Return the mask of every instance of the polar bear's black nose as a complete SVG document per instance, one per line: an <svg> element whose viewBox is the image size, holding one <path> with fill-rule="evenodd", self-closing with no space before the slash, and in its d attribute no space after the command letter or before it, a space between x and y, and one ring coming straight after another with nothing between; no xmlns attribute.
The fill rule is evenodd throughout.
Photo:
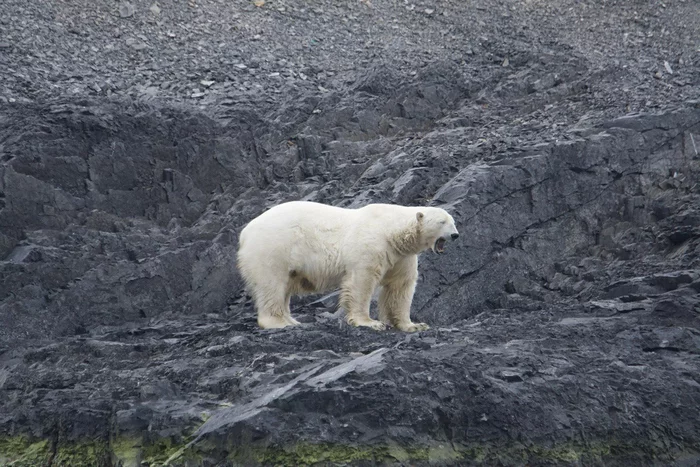
<svg viewBox="0 0 700 467"><path fill-rule="evenodd" d="M459 236L459 234L458 233L455 233L451 234L452 241L453 240L454 240L458 238Z"/></svg>

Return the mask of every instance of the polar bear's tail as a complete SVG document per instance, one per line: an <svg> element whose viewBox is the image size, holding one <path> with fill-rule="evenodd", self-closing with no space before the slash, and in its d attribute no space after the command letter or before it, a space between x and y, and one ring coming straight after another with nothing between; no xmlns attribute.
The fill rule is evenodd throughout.
<svg viewBox="0 0 700 467"><path fill-rule="evenodd" d="M250 295L250 286L247 272L246 271L244 253L245 234L246 232L245 227L239 235L239 242L236 260L236 266L239 272L243 279L244 283L244 292Z"/></svg>

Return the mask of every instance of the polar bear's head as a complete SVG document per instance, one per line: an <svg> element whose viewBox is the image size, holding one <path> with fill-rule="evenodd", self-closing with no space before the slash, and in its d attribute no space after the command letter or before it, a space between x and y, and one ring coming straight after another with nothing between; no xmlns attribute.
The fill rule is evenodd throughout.
<svg viewBox="0 0 700 467"><path fill-rule="evenodd" d="M443 254L447 240L456 240L459 235L453 218L445 209L431 207L422 208L416 215L420 228L422 245L423 249L431 249L434 253Z"/></svg>

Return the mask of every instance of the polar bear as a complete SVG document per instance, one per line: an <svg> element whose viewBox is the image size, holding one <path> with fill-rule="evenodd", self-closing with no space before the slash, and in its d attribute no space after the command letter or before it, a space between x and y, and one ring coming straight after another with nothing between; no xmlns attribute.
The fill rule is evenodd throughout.
<svg viewBox="0 0 700 467"><path fill-rule="evenodd" d="M346 311L346 319L349 324L383 330L387 323L407 333L429 329L428 324L411 322L410 309L418 275L417 268L418 254L429 249L436 253L443 253L447 240L455 240L459 235L453 217L444 209L433 207L409 207L386 204L371 204L353 210L306 201L291 201L271 208L247 224L240 234L237 265L256 307L259 326L263 328L281 328L300 323L291 316L289 305L291 296L326 292L340 288L340 306ZM378 304L379 320L372 319L369 312L372 294L381 285Z"/></svg>

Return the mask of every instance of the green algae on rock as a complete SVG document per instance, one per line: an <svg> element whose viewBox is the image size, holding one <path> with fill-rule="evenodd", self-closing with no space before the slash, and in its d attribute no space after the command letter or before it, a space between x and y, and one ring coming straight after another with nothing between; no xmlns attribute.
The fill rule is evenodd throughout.
<svg viewBox="0 0 700 467"><path fill-rule="evenodd" d="M51 443L47 440L33 440L25 436L8 437L0 438L0 465L10 465L18 467L42 465L47 463L51 457Z"/></svg>
<svg viewBox="0 0 700 467"><path fill-rule="evenodd" d="M95 466L106 466L111 464L111 455L109 443L105 440L88 439L84 440L67 442L58 442L56 446L55 453L51 465L52 467Z"/></svg>
<svg viewBox="0 0 700 467"><path fill-rule="evenodd" d="M521 443L502 446L483 444L460 445L447 442L435 443L429 446L403 446L397 443L370 445L346 445L327 443L301 443L291 446L225 446L210 439L191 445L184 440L180 444L167 437L148 443L137 437L121 437L108 443L93 439L57 444L55 450L51 441L31 439L25 435L0 439L0 465L26 467L39 465L87 467L117 466L121 467L160 466L197 466L225 462L229 465L296 465L303 466L334 464L356 465L370 463L393 465L409 462L416 465L440 464L445 465L476 465L538 463L565 465L582 463L589 464L623 465L627 462L657 465L671 463L676 459L699 459L700 446L686 446L671 455L659 446L624 443L614 439L587 443L567 443L545 447L539 444L527 446Z"/></svg>

